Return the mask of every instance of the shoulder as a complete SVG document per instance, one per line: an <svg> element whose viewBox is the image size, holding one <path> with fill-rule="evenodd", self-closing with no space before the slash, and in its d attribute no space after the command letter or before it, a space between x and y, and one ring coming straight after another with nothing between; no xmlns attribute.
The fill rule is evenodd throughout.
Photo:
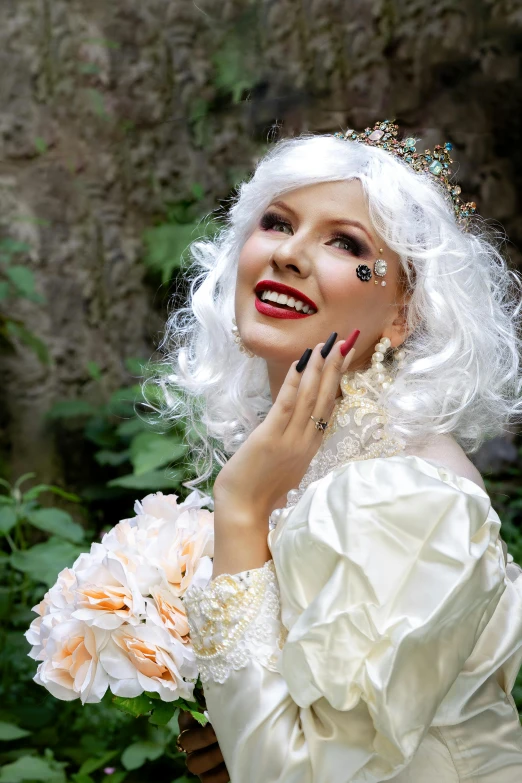
<svg viewBox="0 0 522 783"><path fill-rule="evenodd" d="M418 445L412 445L406 448L405 454L420 457L435 462L442 466L450 469L456 474L472 481L478 485L481 489L485 490L485 486L481 474L465 453L463 449L451 435L434 435L429 442Z"/></svg>

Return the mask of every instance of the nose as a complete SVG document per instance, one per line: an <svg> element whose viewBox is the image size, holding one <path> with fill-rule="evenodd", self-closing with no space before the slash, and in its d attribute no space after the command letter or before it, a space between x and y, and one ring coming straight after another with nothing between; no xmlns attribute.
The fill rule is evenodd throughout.
<svg viewBox="0 0 522 783"><path fill-rule="evenodd" d="M294 234L281 240L271 256L271 263L281 269L289 267L293 269L302 275L306 275L310 272L312 261L310 251L310 242L305 237Z"/></svg>

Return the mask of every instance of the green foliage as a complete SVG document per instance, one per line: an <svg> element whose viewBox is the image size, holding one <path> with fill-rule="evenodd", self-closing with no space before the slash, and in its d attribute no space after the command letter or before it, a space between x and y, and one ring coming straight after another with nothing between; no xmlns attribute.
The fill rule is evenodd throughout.
<svg viewBox="0 0 522 783"><path fill-rule="evenodd" d="M37 292L33 273L31 269L20 264L19 260L28 254L30 249L26 243L8 237L0 239L0 302L21 298L26 299L38 304L45 304L45 298ZM0 312L0 346L13 348L17 341L25 345L32 350L43 364L49 364L50 360L47 348L44 342L25 326L23 322L4 313Z"/></svg>
<svg viewBox="0 0 522 783"><path fill-rule="evenodd" d="M182 256L192 242L201 239L213 237L222 226L215 220L204 221L200 203L204 196L204 187L199 183L193 183L191 190L191 194L184 199L166 206L166 214L160 223L150 228L144 232L145 253L143 260L145 264L152 272L161 276L162 283L168 283L175 272L180 272L182 265Z"/></svg>
<svg viewBox="0 0 522 783"><path fill-rule="evenodd" d="M80 525L67 511L57 508L39 506L40 496L56 496L77 504L79 497L54 486L38 484L24 490L24 485L36 476L30 473L20 477L13 485L0 478L0 540L5 545L0 554L1 587L0 598L0 783L16 783L41 781L52 783L117 783L142 781L141 770L146 769L146 778L197 780L186 773L183 755L173 747L179 729L177 717L180 709L188 709L204 724L206 720L199 705L181 700L168 704L159 700L156 694L146 694L136 699L121 699L107 694L100 704L82 706L79 701L60 702L32 682L36 665L28 656L29 646L23 635L35 615L30 608L42 598L46 588L54 584L58 573L99 537L99 531ZM139 777L132 777L139 768Z"/></svg>
<svg viewBox="0 0 522 783"><path fill-rule="evenodd" d="M173 427L168 434L158 432L153 415L142 412L146 405L142 395L140 384L124 387L110 394L106 393L103 375L96 364L91 362L88 369L96 387L96 398L93 402L81 399L57 401L48 412L49 419L64 422L83 422L83 437L92 444L94 461L105 468L102 485L85 487L81 497L86 501L116 496L121 497L122 492L136 492L181 489L182 482L189 478L188 468L182 463L187 451L183 426ZM130 372L136 374L141 370L144 363L137 359L129 359L126 363ZM153 365L148 365L148 373L154 370Z"/></svg>
<svg viewBox="0 0 522 783"><path fill-rule="evenodd" d="M250 2L228 30L220 46L212 57L214 68L214 83L222 91L231 95L233 103L239 103L244 94L255 86L259 79L259 61L258 57L259 47L258 33L259 29L259 8L256 3Z"/></svg>

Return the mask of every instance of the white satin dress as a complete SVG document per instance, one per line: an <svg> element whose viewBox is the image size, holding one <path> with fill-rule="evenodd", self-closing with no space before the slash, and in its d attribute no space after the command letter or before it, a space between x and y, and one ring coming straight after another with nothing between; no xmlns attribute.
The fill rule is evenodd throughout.
<svg viewBox="0 0 522 783"><path fill-rule="evenodd" d="M322 445L298 489L289 493L287 506L272 513L268 543L273 558L261 568L232 575L221 574L205 588L190 588L185 603L209 713L232 783L372 783L389 779L401 783L522 783L522 730L511 692L522 658L522 572L502 550L499 518L480 486L429 460L404 454L404 444L388 435L384 412L347 382Z"/></svg>

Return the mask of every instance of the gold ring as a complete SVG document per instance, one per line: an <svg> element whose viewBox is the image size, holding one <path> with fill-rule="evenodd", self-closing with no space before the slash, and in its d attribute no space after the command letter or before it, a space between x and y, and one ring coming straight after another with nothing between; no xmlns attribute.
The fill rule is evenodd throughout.
<svg viewBox="0 0 522 783"><path fill-rule="evenodd" d="M321 431L324 432L328 426L328 422L324 420L321 418L317 419L312 415L309 417L314 421L316 429Z"/></svg>
<svg viewBox="0 0 522 783"><path fill-rule="evenodd" d="M190 729L184 729L178 736L175 745L178 751L183 753L187 752L185 748L181 746L180 741L180 740L184 733L186 733L190 731Z"/></svg>

